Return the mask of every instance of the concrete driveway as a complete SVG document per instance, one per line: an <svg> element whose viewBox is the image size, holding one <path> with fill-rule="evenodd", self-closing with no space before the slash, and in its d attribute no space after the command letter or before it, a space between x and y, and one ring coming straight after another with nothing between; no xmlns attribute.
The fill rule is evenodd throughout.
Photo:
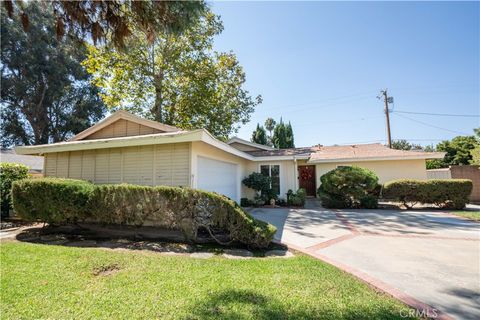
<svg viewBox="0 0 480 320"><path fill-rule="evenodd" d="M276 239L299 250L331 263L389 293L431 316L438 314L443 318L472 319L480 319L480 224L457 218L445 213L437 211L365 210L330 210L321 208L317 203L311 201L306 209L254 209L251 213L257 218L274 224L278 229Z"/></svg>

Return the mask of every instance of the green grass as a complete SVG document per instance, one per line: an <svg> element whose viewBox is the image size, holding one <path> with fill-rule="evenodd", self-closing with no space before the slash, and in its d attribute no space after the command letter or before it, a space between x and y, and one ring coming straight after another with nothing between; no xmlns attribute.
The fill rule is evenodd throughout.
<svg viewBox="0 0 480 320"><path fill-rule="evenodd" d="M155 253L115 251L101 249L79 248L12 242L6 242L0 245L1 257L1 301L2 319L108 319L302 319L405 319L400 316L408 312L408 308L388 296L377 293L367 286L349 275L325 263L303 255L288 259L263 258L246 260L230 260L219 257L204 260L180 256L163 256ZM112 266L119 269L107 275L97 275L98 272Z"/></svg>
<svg viewBox="0 0 480 320"><path fill-rule="evenodd" d="M466 218L476 221L480 221L480 211L452 211L451 214L452 214Z"/></svg>

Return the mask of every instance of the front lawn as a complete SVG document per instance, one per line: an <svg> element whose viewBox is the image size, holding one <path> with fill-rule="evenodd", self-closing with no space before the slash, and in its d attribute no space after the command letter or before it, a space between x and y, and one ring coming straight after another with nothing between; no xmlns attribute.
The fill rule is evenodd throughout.
<svg viewBox="0 0 480 320"><path fill-rule="evenodd" d="M480 221L480 211L452 211L451 214L466 218L476 221Z"/></svg>
<svg viewBox="0 0 480 320"><path fill-rule="evenodd" d="M288 259L272 258L260 258L244 260L231 260L219 257L207 259L196 259L185 256L168 256L147 252L115 251L107 249L80 248L13 242L5 242L0 245L1 257L1 301L2 319L70 319L141 319L372 319L402 319L401 314L407 314L407 307L387 296L377 293L349 275L325 263L303 255Z"/></svg>

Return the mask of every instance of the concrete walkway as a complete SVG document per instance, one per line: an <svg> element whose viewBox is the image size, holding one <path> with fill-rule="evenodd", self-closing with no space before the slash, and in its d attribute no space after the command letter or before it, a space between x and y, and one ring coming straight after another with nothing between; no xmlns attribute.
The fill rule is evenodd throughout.
<svg viewBox="0 0 480 320"><path fill-rule="evenodd" d="M480 319L480 224L461 219L439 211L365 210L330 210L321 208L317 203L311 201L305 209L253 209L252 214L257 218L270 222L278 228L276 239L292 247L333 264L383 290L432 317L448 319Z"/></svg>

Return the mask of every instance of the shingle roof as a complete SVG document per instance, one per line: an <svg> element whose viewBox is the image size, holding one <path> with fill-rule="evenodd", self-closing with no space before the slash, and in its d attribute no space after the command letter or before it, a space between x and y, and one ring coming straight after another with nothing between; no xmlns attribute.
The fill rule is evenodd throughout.
<svg viewBox="0 0 480 320"><path fill-rule="evenodd" d="M251 155L256 157L275 156L284 156L303 155L308 156L313 152L314 152L319 149L317 148L319 147L302 147L298 148L280 149L269 150L255 151L251 151L245 152Z"/></svg>
<svg viewBox="0 0 480 320"><path fill-rule="evenodd" d="M382 158L380 159L391 158L420 158L424 157L426 159L443 157L444 153L436 152L411 151L391 149L381 144L361 144L357 145L333 146L322 146L315 152L311 154L310 161L312 162L326 160L332 160L343 159L348 160L369 159Z"/></svg>
<svg viewBox="0 0 480 320"><path fill-rule="evenodd" d="M0 150L0 162L5 163L3 162L17 163L25 165L29 167L31 172L36 172L41 173L43 170L44 157L40 156L22 155L16 154L14 150Z"/></svg>
<svg viewBox="0 0 480 320"><path fill-rule="evenodd" d="M282 156L305 156L309 157L309 162L319 162L331 160L358 160L387 159L392 158L396 159L401 158L423 158L427 159L443 157L444 153L434 152L410 151L391 149L381 144L360 144L358 145L330 146L320 146L270 150L258 151L251 151L247 153L255 157Z"/></svg>

